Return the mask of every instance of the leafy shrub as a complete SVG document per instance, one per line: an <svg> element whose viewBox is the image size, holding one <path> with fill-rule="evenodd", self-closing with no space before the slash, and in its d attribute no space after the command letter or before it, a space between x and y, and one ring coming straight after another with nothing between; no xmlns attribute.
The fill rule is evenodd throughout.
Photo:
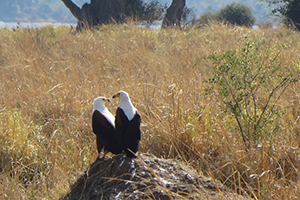
<svg viewBox="0 0 300 200"><path fill-rule="evenodd" d="M245 46L239 49L230 50L220 55L213 54L209 57L213 62L214 66L213 71L213 76L209 81L211 87L207 88L209 92L214 92L217 97L221 102L221 106L224 112L231 114L235 121L240 134L245 144L246 150L250 148L252 143L257 144L262 139L280 131L279 125L277 119L282 113L277 103L280 98L288 87L299 80L299 73L294 73L291 66L283 67L278 57L284 47L279 48L274 46L261 47L263 44L251 42L246 40ZM267 48L263 52L262 48Z"/></svg>
<svg viewBox="0 0 300 200"><path fill-rule="evenodd" d="M236 25L250 27L255 23L255 19L250 9L246 6L240 3L233 3L224 7L217 13L217 17L219 20L223 20L231 24Z"/></svg>
<svg viewBox="0 0 300 200"><path fill-rule="evenodd" d="M205 13L197 20L197 24L201 26L208 24L212 21L220 21L218 22L224 21L227 23L240 26L252 27L255 23L255 19L251 12L251 10L246 6L240 3L233 3L224 7L219 11L215 13L211 13L209 12Z"/></svg>
<svg viewBox="0 0 300 200"><path fill-rule="evenodd" d="M218 21L218 17L217 17L216 13L207 12L203 14L197 21L197 25L201 26L206 25L213 21Z"/></svg>

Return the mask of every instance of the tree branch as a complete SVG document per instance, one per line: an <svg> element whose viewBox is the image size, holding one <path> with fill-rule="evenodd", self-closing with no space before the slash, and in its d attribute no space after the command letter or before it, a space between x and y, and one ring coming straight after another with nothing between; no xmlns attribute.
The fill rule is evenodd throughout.
<svg viewBox="0 0 300 200"><path fill-rule="evenodd" d="M82 13L80 7L78 7L74 2L73 4L72 0L62 0L62 1L65 5L71 12L76 19L80 21L82 21Z"/></svg>

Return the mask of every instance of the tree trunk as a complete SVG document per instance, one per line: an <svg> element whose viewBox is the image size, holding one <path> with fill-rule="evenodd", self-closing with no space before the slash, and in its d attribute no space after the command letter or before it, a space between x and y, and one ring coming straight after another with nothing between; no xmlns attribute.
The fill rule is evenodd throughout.
<svg viewBox="0 0 300 200"><path fill-rule="evenodd" d="M81 30L83 28L89 28L100 25L114 22L117 23L123 23L125 20L125 6L126 0L91 0L91 3L86 3L80 8L74 3L70 0L61 0L70 11L77 20L77 30Z"/></svg>
<svg viewBox="0 0 300 200"><path fill-rule="evenodd" d="M183 12L183 10L185 6L186 0L173 0L169 8L168 8L165 16L162 23L162 28L163 28L172 27L170 28L176 27L181 28L181 27L180 23Z"/></svg>

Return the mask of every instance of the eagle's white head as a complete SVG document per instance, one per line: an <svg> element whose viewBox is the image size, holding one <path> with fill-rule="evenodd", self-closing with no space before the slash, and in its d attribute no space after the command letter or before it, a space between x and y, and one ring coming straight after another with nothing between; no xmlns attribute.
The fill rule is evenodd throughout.
<svg viewBox="0 0 300 200"><path fill-rule="evenodd" d="M113 96L113 98L115 98L119 97L120 100L119 107L120 108L123 110L129 121L132 120L137 110L136 109L132 104L129 96L127 92L123 91L119 91L118 93Z"/></svg>
<svg viewBox="0 0 300 200"><path fill-rule="evenodd" d="M105 116L110 123L114 126L115 117L113 116L105 106L105 102L110 102L110 99L100 96L100 97L95 98L93 104L93 114L96 110L98 111Z"/></svg>

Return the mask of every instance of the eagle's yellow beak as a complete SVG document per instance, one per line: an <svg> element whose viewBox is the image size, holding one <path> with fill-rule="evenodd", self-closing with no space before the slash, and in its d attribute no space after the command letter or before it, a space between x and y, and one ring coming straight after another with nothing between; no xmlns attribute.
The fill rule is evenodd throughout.
<svg viewBox="0 0 300 200"><path fill-rule="evenodd" d="M116 98L120 96L120 93L118 93L112 96L114 97L111 98Z"/></svg>

